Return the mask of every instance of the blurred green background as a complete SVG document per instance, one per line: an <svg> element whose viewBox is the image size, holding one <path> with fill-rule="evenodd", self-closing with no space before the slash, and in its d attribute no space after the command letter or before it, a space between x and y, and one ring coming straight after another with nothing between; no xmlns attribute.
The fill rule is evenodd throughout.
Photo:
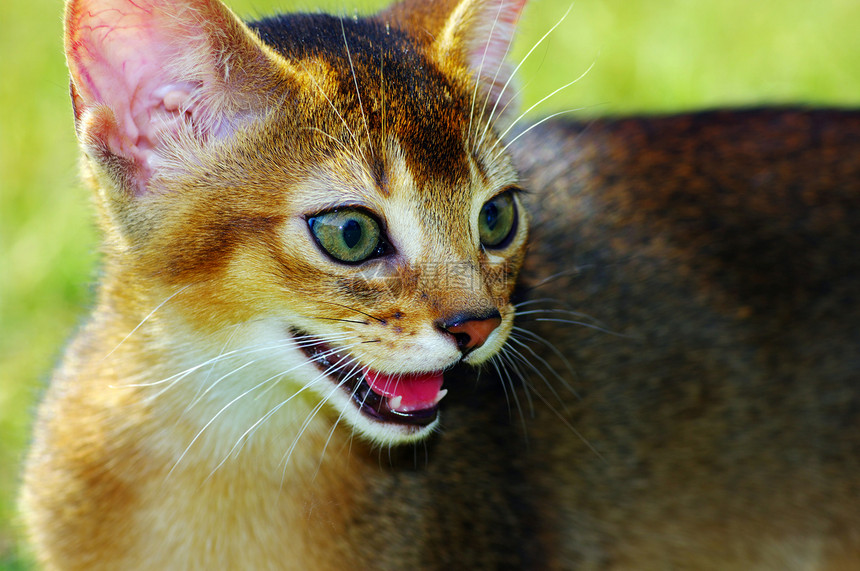
<svg viewBox="0 0 860 571"><path fill-rule="evenodd" d="M586 116L646 111L666 111L717 106L796 102L831 105L860 105L860 1L842 0L577 0L566 20L533 55L520 73L527 106L594 66L584 79L536 109L534 116L573 107ZM62 0L1 0L0 5L0 569L29 569L15 517L15 490L36 402L65 342L90 303L97 274L97 244L88 193L77 180L77 157L62 50ZM515 58L521 57L568 9L570 0L539 0L530 6L522 22ZM311 1L237 0L228 3L243 17L271 14L277 6L284 10L327 8L342 12L365 12L383 2L364 2L357 7L344 1Z"/></svg>

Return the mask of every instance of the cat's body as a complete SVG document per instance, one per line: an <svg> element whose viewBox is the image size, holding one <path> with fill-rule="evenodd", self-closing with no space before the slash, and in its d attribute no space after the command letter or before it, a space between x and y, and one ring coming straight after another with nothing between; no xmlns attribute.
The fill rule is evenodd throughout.
<svg viewBox="0 0 860 571"><path fill-rule="evenodd" d="M760 110L552 125L529 137L520 156L528 187L538 189L532 205L532 246L521 278L530 298L562 300L535 305L580 311L524 315L522 326L552 342L570 361L572 385L581 398L562 395L568 408L562 415L583 437L579 440L539 402L537 419L527 419L534 458L553 458L540 469L540 489L553 491L545 505L566 507L556 513L557 551L597 568L648 569L854 569L860 562L860 326L860 258L853 252L860 235L860 166L844 161L860 144L860 113L834 111ZM567 370L549 348L535 349L559 371ZM533 381L556 410L565 411L539 382ZM563 166L548 160L560 153L570 160ZM537 318L581 321L582 327Z"/></svg>
<svg viewBox="0 0 860 571"><path fill-rule="evenodd" d="M398 7L370 25L321 17L256 24L267 48L212 1L174 3L76 0L67 12L67 41L78 127L107 237L105 275L94 315L74 340L43 404L22 498L37 556L50 568L93 569L591 568L850 569L860 563L860 327L860 258L854 254L860 230L860 113L768 111L573 124L546 123L517 139L506 154L479 109L507 105L502 60L521 2L455 2ZM473 367L501 349L510 356L502 369L485 365L478 381ZM532 235L516 292L512 292L527 240L523 202L532 214ZM122 52L111 33L149 48ZM384 383L388 377L404 381L403 395ZM166 71L150 66L149 56L166 60ZM384 237L362 250L369 231ZM448 395L437 393L443 368ZM322 374L342 362L340 377ZM341 225L332 246L331 220ZM517 185L534 192L521 201Z"/></svg>

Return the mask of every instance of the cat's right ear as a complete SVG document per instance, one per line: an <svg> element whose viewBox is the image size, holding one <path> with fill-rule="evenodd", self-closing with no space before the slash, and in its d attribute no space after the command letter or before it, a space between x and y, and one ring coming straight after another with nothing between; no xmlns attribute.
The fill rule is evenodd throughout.
<svg viewBox="0 0 860 571"><path fill-rule="evenodd" d="M510 84L513 69L508 62L508 53L515 35L517 24L527 1L523 0L440 0L432 2L425 0L403 0L382 13L383 17L406 29L417 30L417 41L432 41L432 51L440 62L452 63L468 70L488 101L500 109L506 109L514 102Z"/></svg>
<svg viewBox="0 0 860 571"><path fill-rule="evenodd" d="M213 139L228 137L261 115L290 72L288 64L271 51L227 8L217 0L68 0L65 17L65 43L77 132L86 153L112 177L120 190L133 196L146 193L169 148L175 152L182 144L205 144Z"/></svg>

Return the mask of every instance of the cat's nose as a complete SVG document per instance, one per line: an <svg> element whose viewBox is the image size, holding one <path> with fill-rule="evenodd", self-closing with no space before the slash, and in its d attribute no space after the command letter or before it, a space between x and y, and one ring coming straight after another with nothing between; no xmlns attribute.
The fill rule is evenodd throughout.
<svg viewBox="0 0 860 571"><path fill-rule="evenodd" d="M484 344L490 335L501 323L501 316L497 310L492 310L491 312L479 315L467 313L460 313L438 322L437 325L440 329L453 336L459 350L464 354Z"/></svg>

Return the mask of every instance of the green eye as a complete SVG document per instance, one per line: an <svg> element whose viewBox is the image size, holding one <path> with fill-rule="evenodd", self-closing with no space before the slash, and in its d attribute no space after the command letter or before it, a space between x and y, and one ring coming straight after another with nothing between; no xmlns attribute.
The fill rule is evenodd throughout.
<svg viewBox="0 0 860 571"><path fill-rule="evenodd" d="M371 216L358 210L350 209L343 209L325 213L309 218L308 223L314 236L321 247L329 254L337 260L348 263L356 263L364 261L373 255L382 253L381 232L379 225Z"/></svg>
<svg viewBox="0 0 860 571"><path fill-rule="evenodd" d="M500 248L506 245L515 230L517 218L516 206L511 192L505 192L498 195L484 204L479 215L478 227L481 244L490 248Z"/></svg>

